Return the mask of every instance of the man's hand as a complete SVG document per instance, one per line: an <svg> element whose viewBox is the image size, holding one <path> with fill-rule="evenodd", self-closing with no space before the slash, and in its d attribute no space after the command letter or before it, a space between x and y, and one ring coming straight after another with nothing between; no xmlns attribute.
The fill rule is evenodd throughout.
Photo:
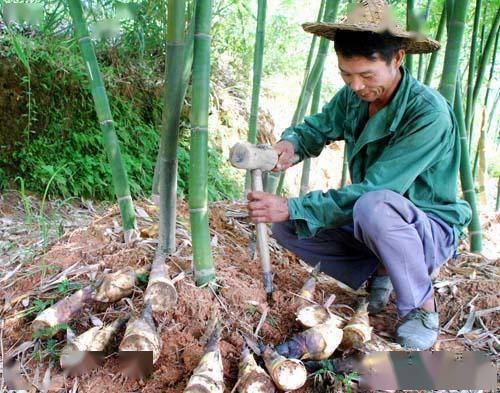
<svg viewBox="0 0 500 393"><path fill-rule="evenodd" d="M250 221L257 223L280 222L289 220L288 199L286 198L263 192L254 191L249 193L246 198L249 200L248 206Z"/></svg>
<svg viewBox="0 0 500 393"><path fill-rule="evenodd" d="M283 140L276 143L273 148L278 154L278 162L276 166L272 171L275 172L279 172L287 169L293 165L294 155L295 153L293 144L290 141Z"/></svg>

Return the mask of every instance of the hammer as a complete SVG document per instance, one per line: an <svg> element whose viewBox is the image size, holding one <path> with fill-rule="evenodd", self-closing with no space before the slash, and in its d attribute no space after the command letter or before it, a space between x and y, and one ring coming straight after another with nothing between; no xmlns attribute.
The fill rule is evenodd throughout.
<svg viewBox="0 0 500 393"><path fill-rule="evenodd" d="M229 159L232 165L237 168L249 170L251 174L252 186L252 191L263 191L262 171L270 171L275 168L278 162L278 154L270 145L254 145L247 142L236 143L231 149ZM267 228L265 223L256 223L257 237L257 247L259 251L263 273L263 281L268 301L272 300L273 287L268 240L267 233ZM298 162L299 158L296 154L293 162Z"/></svg>

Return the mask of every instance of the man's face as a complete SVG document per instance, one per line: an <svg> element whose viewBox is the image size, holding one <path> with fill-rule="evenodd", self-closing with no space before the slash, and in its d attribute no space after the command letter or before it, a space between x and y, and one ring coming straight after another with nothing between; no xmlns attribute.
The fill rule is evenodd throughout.
<svg viewBox="0 0 500 393"><path fill-rule="evenodd" d="M341 75L345 83L364 101L371 102L386 98L386 96L394 87L395 82L398 77L399 68L405 52L401 51L392 60L388 65L385 60L380 58L378 54L376 60L369 59L365 57L359 56L348 58L338 54L338 64Z"/></svg>

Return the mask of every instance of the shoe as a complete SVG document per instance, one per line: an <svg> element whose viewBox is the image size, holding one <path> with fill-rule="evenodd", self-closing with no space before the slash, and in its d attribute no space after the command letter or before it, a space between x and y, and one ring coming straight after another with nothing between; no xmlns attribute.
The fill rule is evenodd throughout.
<svg viewBox="0 0 500 393"><path fill-rule="evenodd" d="M432 313L421 308L417 308L409 312L398 326L396 332L396 341L403 347L407 349L426 350L430 348L436 343L439 333L439 313L435 299L434 302L436 311Z"/></svg>
<svg viewBox="0 0 500 393"><path fill-rule="evenodd" d="M368 312L372 314L376 314L386 307L389 301L389 298L393 288L391 281L388 275L383 275L379 276L375 275L372 279L368 286L369 295L367 301L368 299Z"/></svg>

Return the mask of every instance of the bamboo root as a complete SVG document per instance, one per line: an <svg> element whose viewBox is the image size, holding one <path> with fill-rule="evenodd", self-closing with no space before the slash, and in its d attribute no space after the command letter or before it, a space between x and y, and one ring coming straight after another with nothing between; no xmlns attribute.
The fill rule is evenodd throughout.
<svg viewBox="0 0 500 393"><path fill-rule="evenodd" d="M177 302L177 293L175 287L170 278L168 267L164 262L162 258L155 258L152 267L147 288L144 295L144 302L150 301L152 305L152 309L154 313L161 313L166 311L173 307Z"/></svg>
<svg viewBox="0 0 500 393"><path fill-rule="evenodd" d="M296 359L288 359L282 356L269 346L266 346L262 353L263 358L267 369L271 377L278 388L284 391L295 390L301 388L306 383L307 377L307 372L302 362Z"/></svg>
<svg viewBox="0 0 500 393"><path fill-rule="evenodd" d="M320 324L296 335L286 342L276 347L278 353L286 357L293 358L320 360L326 359L330 357L341 343L343 334L342 330L337 327L335 319L331 319L326 323Z"/></svg>
<svg viewBox="0 0 500 393"><path fill-rule="evenodd" d="M86 303L92 300L93 290L93 286L89 285L79 290L73 294L59 301L55 304L40 313L31 324L31 328L33 333L41 331L47 331L47 335L51 334L46 330L60 325L66 323L82 309Z"/></svg>
<svg viewBox="0 0 500 393"><path fill-rule="evenodd" d="M128 315L127 317L118 319L106 326L99 326L93 327L83 333L77 337L71 342L66 344L66 346L61 350L60 363L62 368L70 367L79 361L78 351L83 352L87 351L98 352L104 352L115 334L128 319Z"/></svg>
<svg viewBox="0 0 500 393"><path fill-rule="evenodd" d="M355 312L343 330L343 338L340 347L343 350L360 346L371 339L371 333L373 328L370 326L367 308L368 304L367 300L364 297L360 302Z"/></svg>
<svg viewBox="0 0 500 393"><path fill-rule="evenodd" d="M202 357L197 367L194 369L193 374L189 380L184 392L185 393L223 393L224 389L222 360L218 344L221 332L220 325L216 323L214 330L206 346L204 355Z"/></svg>
<svg viewBox="0 0 500 393"><path fill-rule="evenodd" d="M119 351L152 351L153 357L153 365L159 359L162 346L162 341L156 329L152 316L151 302L146 302L140 317L132 319L127 325L124 336L119 347Z"/></svg>
<svg viewBox="0 0 500 393"><path fill-rule="evenodd" d="M237 385L238 393L273 393L276 391L273 383L271 379L264 369L257 365L253 356L248 347L245 347L242 352L242 358L240 362L238 380Z"/></svg>

